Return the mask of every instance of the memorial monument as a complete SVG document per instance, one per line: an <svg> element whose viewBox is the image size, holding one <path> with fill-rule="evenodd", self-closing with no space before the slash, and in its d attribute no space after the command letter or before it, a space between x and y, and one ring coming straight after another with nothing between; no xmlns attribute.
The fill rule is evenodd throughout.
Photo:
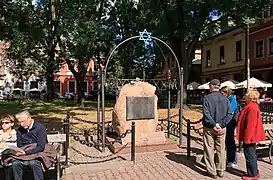
<svg viewBox="0 0 273 180"><path fill-rule="evenodd" d="M113 112L113 125L114 129L118 136L126 132L126 130L131 129L131 120L135 119L135 125L136 133L135 137L137 150L137 152L149 151L146 149L152 146L166 144L166 139L165 135L163 131L156 131L158 123L158 119L157 104L158 99L156 95L155 96L156 87L146 82L134 81L123 86L120 90L119 96L114 107ZM122 144L117 146L122 146L128 143L129 145L131 142L131 134L127 134L125 138L122 139ZM141 96L143 98L137 98ZM146 117L148 119L142 119Z"/></svg>

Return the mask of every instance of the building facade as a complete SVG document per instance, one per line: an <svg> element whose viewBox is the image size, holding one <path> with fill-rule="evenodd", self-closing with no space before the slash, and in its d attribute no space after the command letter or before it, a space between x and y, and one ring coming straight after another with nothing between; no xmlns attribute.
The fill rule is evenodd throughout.
<svg viewBox="0 0 273 180"><path fill-rule="evenodd" d="M223 81L231 79L238 81L243 81L245 76L246 54L246 30L242 27L236 27L229 30L211 37L202 42L202 56L201 54L202 60L202 83L209 82L211 79L216 78L223 82Z"/></svg>
<svg viewBox="0 0 273 180"><path fill-rule="evenodd" d="M38 73L33 73L28 75L28 77L24 77L23 85L21 80L12 75L8 70L6 63L5 49L7 48L7 43L0 41L0 88L5 89L13 89L18 88L22 89L26 92L33 89L37 89L42 91L47 89L46 84L46 79L41 77L40 77ZM77 95L77 85L76 80L71 72L68 68L67 64L63 64L63 65L59 67L58 73L55 73L54 78L54 89L55 93L59 93L60 95L64 95L68 92ZM86 74L84 84L85 82L84 90L86 95L89 95L91 91L97 89L97 83L96 79L94 75L95 71L94 60L90 59L87 72Z"/></svg>
<svg viewBox="0 0 273 180"><path fill-rule="evenodd" d="M273 83L273 77L272 79L273 69L273 21L272 19L260 25L252 28L250 30L250 38L249 36L250 42L249 41L250 46L250 50L251 68L251 74L250 72L251 77L254 77L258 79L263 80L267 82ZM272 88L269 88L268 91L269 94L273 95L273 91ZM273 14L273 13L271 13L271 18Z"/></svg>
<svg viewBox="0 0 273 180"><path fill-rule="evenodd" d="M69 69L67 64L65 64L60 67L59 72L55 74L54 83L54 89L55 93L60 93L58 94L64 95L66 92L75 94L76 96L77 92L77 85L76 80L72 73ZM86 95L90 94L90 91L95 90L96 90L97 86L97 82L95 77L94 74L94 61L92 60L90 60L87 72L85 77L84 84L84 90Z"/></svg>
<svg viewBox="0 0 273 180"><path fill-rule="evenodd" d="M177 63L175 59L171 53L171 55L167 55L165 59L158 65L160 70L159 71L157 76L155 77L158 78L164 78L168 77L168 72L170 71L172 80L173 79L178 78ZM192 60L191 71L189 72L190 76L189 75L188 83L190 83L194 81L200 83L201 83L201 48L199 44L195 47L195 50L194 59Z"/></svg>

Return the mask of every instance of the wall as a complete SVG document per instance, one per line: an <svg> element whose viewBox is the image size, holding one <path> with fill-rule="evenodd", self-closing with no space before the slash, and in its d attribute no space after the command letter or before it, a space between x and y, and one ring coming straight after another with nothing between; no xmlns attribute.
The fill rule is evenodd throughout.
<svg viewBox="0 0 273 180"><path fill-rule="evenodd" d="M250 51L251 63L251 67L252 69L256 69L260 67L265 68L263 67L267 68L269 65L273 65L273 58L272 54L270 57L269 52L269 44L268 40L273 37L273 21L270 21L258 27L256 27L250 30ZM260 40L263 40L263 57L259 58L256 58L256 42Z"/></svg>
<svg viewBox="0 0 273 180"><path fill-rule="evenodd" d="M224 79L235 79L235 74L239 74L243 75L245 70L245 63L246 41L246 33L245 29L241 28L235 28L217 35L210 38L202 43L202 72L203 82L207 82L207 78L218 78L222 75ZM241 59L236 61L236 42L241 40ZM220 61L220 47L224 45L224 57L225 63L221 64ZM210 50L211 67L207 67L207 51Z"/></svg>

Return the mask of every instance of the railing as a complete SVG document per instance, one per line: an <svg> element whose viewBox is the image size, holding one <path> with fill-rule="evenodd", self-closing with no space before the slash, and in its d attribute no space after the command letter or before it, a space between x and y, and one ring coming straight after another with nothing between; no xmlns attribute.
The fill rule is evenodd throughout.
<svg viewBox="0 0 273 180"><path fill-rule="evenodd" d="M260 108L263 122L263 124L269 124L273 123L273 104L263 103L264 104L260 104Z"/></svg>

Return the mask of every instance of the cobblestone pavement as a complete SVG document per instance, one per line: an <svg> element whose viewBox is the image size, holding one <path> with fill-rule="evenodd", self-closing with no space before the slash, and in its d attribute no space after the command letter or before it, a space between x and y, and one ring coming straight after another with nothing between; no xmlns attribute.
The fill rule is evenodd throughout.
<svg viewBox="0 0 273 180"><path fill-rule="evenodd" d="M202 179L211 179L205 175L205 165L201 162L202 156L202 145L192 140L192 151L191 158L187 161L185 148L177 149L169 151L137 154L136 157L136 165L133 165L130 161L130 155L125 155L126 160L120 158L110 161L102 163L96 163L81 165L73 165L69 168L66 171L62 178L64 180L102 180L131 180L160 179L171 180L178 179L182 180L187 179L191 180ZM228 172L225 172L223 180L235 180L240 178L245 171L245 160L243 154L241 153L238 155L239 161L238 167ZM261 175L261 179L273 179L273 166L268 163L268 158L264 158L263 161L259 161L259 168ZM79 161L89 160L85 157L76 156L75 153L70 154L71 160L76 158ZM77 149L83 152L87 152L86 146L84 147L77 147Z"/></svg>

